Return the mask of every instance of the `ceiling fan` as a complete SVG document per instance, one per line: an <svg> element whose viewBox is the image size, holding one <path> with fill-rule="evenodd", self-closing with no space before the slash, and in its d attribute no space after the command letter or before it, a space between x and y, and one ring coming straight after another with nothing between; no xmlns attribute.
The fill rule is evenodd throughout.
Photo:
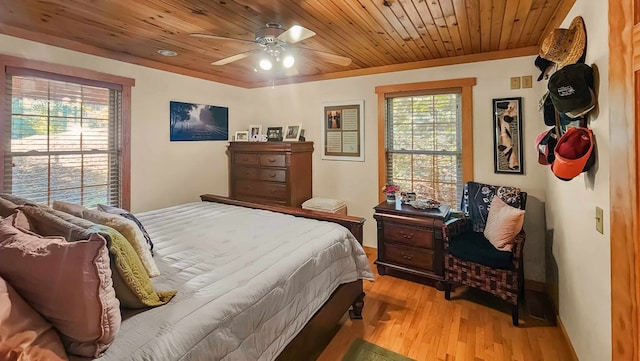
<svg viewBox="0 0 640 361"><path fill-rule="evenodd" d="M330 53L302 47L292 47L291 45L316 35L316 33L308 29L298 25L293 26L287 30L283 29L281 24L276 22L268 22L265 27L256 31L255 36L255 40L247 40L211 34L195 33L190 34L191 36L211 39L224 40L256 44L260 46L260 48L241 53L210 63L217 66L228 64L245 58L253 54L264 54L259 64L260 68L264 70L270 70L274 64L281 64L283 68L291 70L286 75L294 75L298 73L293 67L295 60L294 53L298 50L305 52L312 53L319 58L324 61L343 66L348 66L352 61L350 58Z"/></svg>

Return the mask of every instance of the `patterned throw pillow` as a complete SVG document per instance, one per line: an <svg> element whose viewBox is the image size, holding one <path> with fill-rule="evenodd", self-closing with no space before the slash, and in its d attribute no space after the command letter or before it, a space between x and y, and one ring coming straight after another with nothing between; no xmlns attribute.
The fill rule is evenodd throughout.
<svg viewBox="0 0 640 361"><path fill-rule="evenodd" d="M97 206L98 210L112 214L116 214L132 221L138 226L144 237L147 243L153 256L153 250L154 246L152 241L148 233L142 224L139 219L132 214L125 210L117 207L99 204Z"/></svg>
<svg viewBox="0 0 640 361"><path fill-rule="evenodd" d="M465 213L469 218L474 232L483 232L487 221L488 210L495 194L507 204L516 208L520 208L521 204L520 193L520 189L515 187L504 187L473 182L468 182L465 184L463 197L461 205L461 211Z"/></svg>

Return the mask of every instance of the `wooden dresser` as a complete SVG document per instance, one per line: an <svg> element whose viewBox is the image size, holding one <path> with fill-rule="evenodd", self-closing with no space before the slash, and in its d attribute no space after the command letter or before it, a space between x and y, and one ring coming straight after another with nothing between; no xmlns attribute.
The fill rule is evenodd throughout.
<svg viewBox="0 0 640 361"><path fill-rule="evenodd" d="M228 147L229 163L229 196L234 199L265 204L285 205L299 207L305 201L312 197L312 164L313 142L231 142Z"/></svg>
<svg viewBox="0 0 640 361"><path fill-rule="evenodd" d="M398 276L433 285L439 289L443 289L444 271L444 250L442 230L442 226L450 214L450 207L442 204L439 209L429 210L419 210L399 202L389 203L385 201L374 208L375 209L374 218L377 222L377 245L378 257L375 262L380 275L391 274Z"/></svg>

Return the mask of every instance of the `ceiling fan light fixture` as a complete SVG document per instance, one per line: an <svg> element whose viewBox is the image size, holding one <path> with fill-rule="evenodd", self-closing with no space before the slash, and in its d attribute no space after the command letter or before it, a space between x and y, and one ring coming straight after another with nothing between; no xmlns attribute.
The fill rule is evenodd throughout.
<svg viewBox="0 0 640 361"><path fill-rule="evenodd" d="M269 59L265 58L264 58L260 60L259 65L261 69L265 70L269 70L271 69L273 65L271 61Z"/></svg>
<svg viewBox="0 0 640 361"><path fill-rule="evenodd" d="M288 55L285 55L282 61L283 66L288 69L292 67L293 66L295 62L295 58L290 54L286 54Z"/></svg>

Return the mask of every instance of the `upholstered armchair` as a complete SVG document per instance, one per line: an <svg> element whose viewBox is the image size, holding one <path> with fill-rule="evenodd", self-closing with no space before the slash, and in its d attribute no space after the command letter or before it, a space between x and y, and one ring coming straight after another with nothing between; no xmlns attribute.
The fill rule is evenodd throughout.
<svg viewBox="0 0 640 361"><path fill-rule="evenodd" d="M471 182L465 185L461 207L464 217L449 220L443 227L445 254L445 298L449 300L453 285L464 285L482 290L501 298L512 305L512 323L517 327L519 322L518 311L519 302L524 296L523 248L525 241L525 233L522 227L527 194L514 187L504 187Z"/></svg>

